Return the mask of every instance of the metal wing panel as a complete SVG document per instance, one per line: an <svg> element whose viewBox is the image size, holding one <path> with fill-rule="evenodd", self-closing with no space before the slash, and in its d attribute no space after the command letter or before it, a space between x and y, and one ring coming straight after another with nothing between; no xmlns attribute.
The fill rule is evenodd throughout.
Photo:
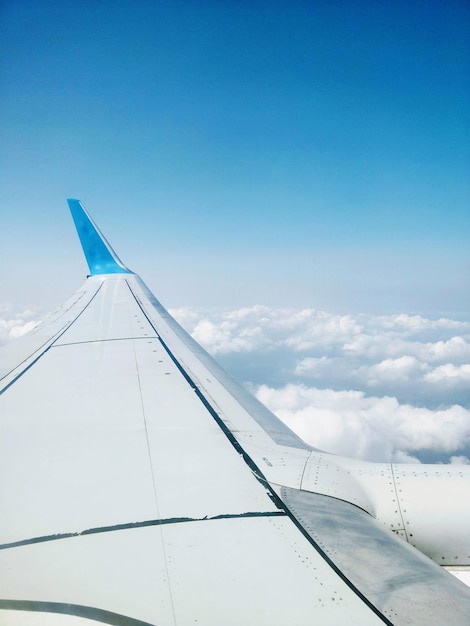
<svg viewBox="0 0 470 626"><path fill-rule="evenodd" d="M0 570L11 574L2 581L2 597L28 601L46 601L44 608L69 604L72 614L76 606L96 609L90 616L99 619L102 610L160 626L187 625L197 623L207 626L236 626L240 624L304 626L308 624L336 626L345 622L361 626L383 624L382 620L370 610L334 572L287 518L243 518L182 522L152 527L113 531L31 545L0 552ZM108 623L121 624L116 619Z"/></svg>
<svg viewBox="0 0 470 626"><path fill-rule="evenodd" d="M371 602L394 624L451 624L455 626L466 626L470 613L470 591L457 580L443 572L442 568L394 534L387 532L380 523L358 507L337 499L318 494L283 488L281 494L285 503L325 553L354 585L365 593Z"/></svg>
<svg viewBox="0 0 470 626"><path fill-rule="evenodd" d="M344 500L361 508L442 566L470 566L470 466L446 465L373 463L312 451L303 475L301 489Z"/></svg>
<svg viewBox="0 0 470 626"><path fill-rule="evenodd" d="M9 543L26 538L68 532L79 532L90 528L165 517L198 517L276 509L264 488L257 482L168 355L145 320L135 321L132 297L124 282L125 292L113 285L118 279L111 279L110 289L102 288L87 310L17 382L2 395L2 408L4 436L0 441L0 462L3 468L3 492L7 502L15 499L16 483L8 478L14 475L22 485L22 497L15 507L8 508L0 523L1 543ZM102 322L105 310L112 311L109 328Z"/></svg>
<svg viewBox="0 0 470 626"><path fill-rule="evenodd" d="M431 466L427 465L403 465L393 464L393 471L397 492L397 498L409 543L441 565L470 567L470 466L444 465Z"/></svg>

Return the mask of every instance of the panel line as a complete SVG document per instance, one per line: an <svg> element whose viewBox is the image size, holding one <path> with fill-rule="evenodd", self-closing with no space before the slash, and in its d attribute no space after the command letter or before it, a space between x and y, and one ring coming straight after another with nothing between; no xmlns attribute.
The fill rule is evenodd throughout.
<svg viewBox="0 0 470 626"><path fill-rule="evenodd" d="M88 344L93 343L102 343L116 341L142 340L155 340L159 338L155 336L146 335L148 336L139 336L121 337L102 339L95 339L79 341L64 343L54 344L52 347L56 348L69 346L76 345Z"/></svg>
<svg viewBox="0 0 470 626"><path fill-rule="evenodd" d="M70 615L96 621L114 626L155 626L154 624L113 612L93 607L82 605L44 601L0 599L0 610L12 610Z"/></svg>
<svg viewBox="0 0 470 626"><path fill-rule="evenodd" d="M205 516L200 518L182 517L164 518L124 523L109 526L97 527L76 532L61 533L30 538L4 544L0 544L0 550L4 550L29 545L84 536L132 529L192 522L213 521L227 519L236 519L266 517L273 517L286 516L285 511L266 511L262 512L257 511L251 512L220 514L213 516Z"/></svg>
<svg viewBox="0 0 470 626"><path fill-rule="evenodd" d="M88 307L100 291L104 283L101 283L98 288L85 306L69 324L65 324L61 329L41 346L39 350L50 341L49 345L27 366L20 372L6 385L0 390L0 396L15 383L20 378L41 358L50 350L58 339L66 333L68 329L72 326ZM21 362L23 363L33 355L31 355Z"/></svg>

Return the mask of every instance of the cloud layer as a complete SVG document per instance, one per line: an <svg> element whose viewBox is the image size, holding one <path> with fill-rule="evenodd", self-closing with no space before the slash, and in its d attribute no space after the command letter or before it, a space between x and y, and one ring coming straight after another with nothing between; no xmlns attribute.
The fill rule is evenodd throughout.
<svg viewBox="0 0 470 626"><path fill-rule="evenodd" d="M338 315L312 309L278 309L259 305L230 311L214 309L178 308L170 311L194 337L265 404L303 438L316 447L340 454L378 461L432 461L467 463L470 456L470 323L444 318L435 320L405 314L382 316L364 315ZM30 330L40 318L31 311L15 312L4 306L0 311L0 345Z"/></svg>
<svg viewBox="0 0 470 626"><path fill-rule="evenodd" d="M470 323L444 318L433 320L405 314L382 316L364 315L339 315L311 309L272 309L261 305L232 311L177 309L172 312L201 344L239 378L248 384L260 400L312 445L337 453L373 460L439 460L447 462L466 462L470 447Z"/></svg>

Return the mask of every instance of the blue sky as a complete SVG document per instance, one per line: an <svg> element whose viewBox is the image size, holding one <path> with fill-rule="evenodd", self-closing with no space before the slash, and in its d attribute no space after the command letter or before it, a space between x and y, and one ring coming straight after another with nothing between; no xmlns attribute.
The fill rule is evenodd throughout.
<svg viewBox="0 0 470 626"><path fill-rule="evenodd" d="M139 272L165 305L242 306L253 304L305 306L341 312L412 313L469 317L470 257L470 86L470 5L466 2L324 2L86 1L40 2L4 0L0 12L1 230L0 234L1 300L45 309L56 306L76 287L86 271L64 199L77 196L84 202L125 263Z"/></svg>

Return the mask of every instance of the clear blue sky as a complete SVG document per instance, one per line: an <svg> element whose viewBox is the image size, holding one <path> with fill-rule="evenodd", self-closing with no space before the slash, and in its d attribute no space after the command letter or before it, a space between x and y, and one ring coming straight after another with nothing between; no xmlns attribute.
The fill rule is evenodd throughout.
<svg viewBox="0 0 470 626"><path fill-rule="evenodd" d="M64 198L81 198L125 263L138 272L167 306L186 305L239 306L256 303L323 308L331 311L412 312L468 316L470 278L470 4L465 1L249 1L51 1L3 0L0 10L0 216L1 301L52 307L61 302L87 273Z"/></svg>

